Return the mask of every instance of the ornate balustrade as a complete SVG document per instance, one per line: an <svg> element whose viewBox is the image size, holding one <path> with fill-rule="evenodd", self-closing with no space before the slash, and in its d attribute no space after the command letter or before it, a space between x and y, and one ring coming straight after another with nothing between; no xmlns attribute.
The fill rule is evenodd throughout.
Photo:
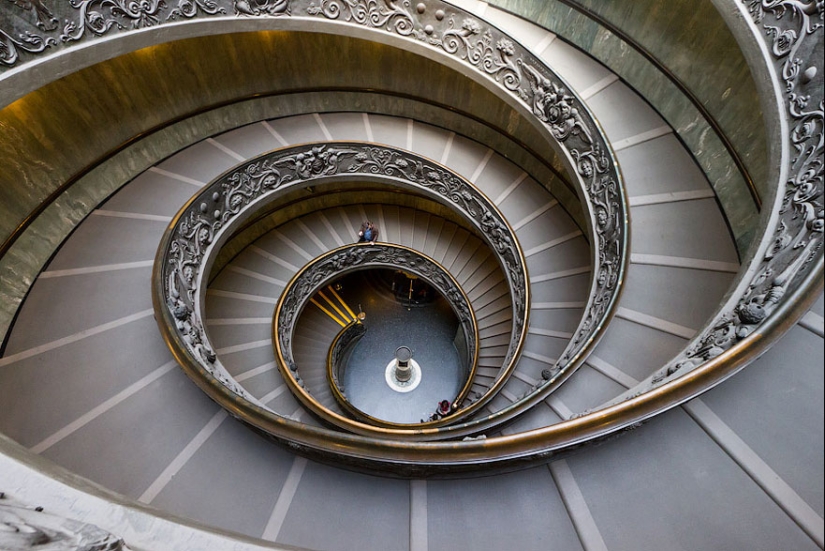
<svg viewBox="0 0 825 551"><path fill-rule="evenodd" d="M762 90L766 104L783 97L776 126L777 200L769 202L760 229L765 234L718 314L686 351L619 402L597 413L503 440L490 439L482 446L472 441L442 449L436 444L419 443L411 448L373 439L339 435L331 437L365 450L362 461L444 466L486 461L497 463L537 457L629 427L706 390L755 358L800 314L822 284L823 171L822 47L822 4L799 1L776 2L747 0L740 3L718 2L750 18L746 29L734 29L741 36L750 35L757 67L765 63L775 94ZM594 276L586 316L550 379L513 408L527 406L564 378L595 342L614 307L626 260L626 210L618 173L605 142L583 104L530 53L478 18L442 2L394 4L392 8L371 2L258 2L254 10L243 11L243 2L188 3L173 15L175 7L149 2L130 12L118 11L116 0L87 0L61 6L59 15L34 10L29 13L41 22L41 31L11 32L0 25L9 79L28 61L75 43L90 42L99 36L132 32L124 22L135 22L136 28L175 21L217 18L229 19L272 17L272 29L283 19L334 21L330 33L356 28L413 43L466 68L476 78L486 79L529 113L569 160L582 189L582 199L589 208L594 256ZM175 327L176 353L181 361L212 365L214 356L196 312L203 273L193 260L221 242L225 214L253 197L255 186L270 187L263 175L270 169L259 165L237 181L247 180L233 192L232 183L192 202L193 208L177 220L182 231L170 246L172 271L156 275L168 293L159 301L164 318ZM295 182L304 181L301 171L320 177L341 177L325 163L338 156L325 150L304 152L311 161L292 159L291 176ZM331 435L284 422L281 438L323 456L330 449L321 441ZM219 387L230 388L233 382L217 369L214 379ZM486 419L473 426L473 432L494 426L499 419ZM75 21L79 22L58 31L53 20ZM260 415L253 402L251 418ZM448 458L437 455L449 449ZM215 382L199 383L211 388Z"/></svg>
<svg viewBox="0 0 825 551"><path fill-rule="evenodd" d="M363 422L355 423L327 409L314 398L300 376L300 367L294 359L292 343L296 325L303 309L316 292L340 277L354 271L375 268L401 269L420 277L438 291L449 303L465 336L464 357L472 358L467 370L466 381L454 402L459 403L468 391L477 366L479 347L478 325L469 300L459 285L446 269L432 259L409 248L385 243L350 245L333 250L308 263L286 286L276 307L273 323L273 339L278 365L285 380L302 404L321 418L337 426L358 434L373 434L376 427L400 429L405 426L375 418L355 408L343 396L335 380L341 353L353 340L363 335L363 326L356 324L345 327L330 346L328 373L332 391L343 407ZM420 424L427 427L443 425L457 417Z"/></svg>
<svg viewBox="0 0 825 551"><path fill-rule="evenodd" d="M125 3L120 0L74 0L53 10L32 10L34 27L23 30L21 21L0 24L0 38L3 63L12 68L51 54L70 53L69 44L93 45L94 41L119 35L137 40L149 39L157 27L168 26L164 40L213 32L205 23L220 20L229 28L240 23L244 29L285 29L336 33L407 45L428 56L458 68L510 102L521 116L530 120L562 158L573 179L586 213L588 237L592 245L592 281L584 317L546 378L498 417L500 423L510 419L538 400L543 399L576 370L597 343L615 309L628 258L627 206L620 172L603 132L584 102L543 61L506 34L477 16L448 3L437 1L414 3L407 1L385 4L371 0L259 0L253 3L237 0L182 0L168 4L164 2ZM519 347L510 347L500 376L474 407L479 408L503 385L517 358ZM202 341L198 320L180 322L193 326L189 338L207 360L212 353ZM522 295L513 302L524 309L524 320L529 307L529 290L526 284L513 288ZM489 231L505 233L502 219L491 218L482 224L493 224ZM112 54L98 51L84 57L83 63L90 63L96 54L105 57ZM226 372L216 367L215 376L230 385ZM385 159L374 160L379 171ZM16 77L13 69L7 78ZM526 325L513 329L524 331Z"/></svg>
<svg viewBox="0 0 825 551"><path fill-rule="evenodd" d="M330 346L327 361L327 381L336 400L341 406L346 408L349 403L346 397L346 392L341 380L342 371L346 368L346 363L353 349L366 333L366 328L360 320L352 321L338 333Z"/></svg>
<svg viewBox="0 0 825 551"><path fill-rule="evenodd" d="M514 234L495 205L469 182L437 163L408 152L386 147L354 142L329 142L297 146L274 151L242 164L212 182L189 201L173 220L159 247L153 278L154 301L160 331L185 370L213 399L235 410L251 405L262 407L229 374L217 356L202 323L202 305L209 268L221 246L237 228L266 209L266 204L295 189L327 182L376 180L426 196L448 206L462 216L480 235L494 251L508 283L513 311L513 322L508 348L497 379L480 398L459 410L450 420L455 421L469 417L489 402L504 384L515 367L526 331L529 308L529 289L523 254ZM455 436L458 430L470 432L470 426L441 433L431 431L425 436L418 430L395 430L401 438L442 438ZM343 266L358 254L343 254L334 260Z"/></svg>

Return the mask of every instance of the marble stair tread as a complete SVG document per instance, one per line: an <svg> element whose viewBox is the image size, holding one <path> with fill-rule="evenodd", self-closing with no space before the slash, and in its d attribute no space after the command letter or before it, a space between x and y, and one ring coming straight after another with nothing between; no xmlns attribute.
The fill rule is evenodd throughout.
<svg viewBox="0 0 825 551"><path fill-rule="evenodd" d="M290 145L294 145L327 140L316 119L315 114L306 114L274 119L267 121L268 125Z"/></svg>
<svg viewBox="0 0 825 551"><path fill-rule="evenodd" d="M90 331L96 331L111 324L118 325L136 317L145 316L152 308L151 296L147 293L134 293L134 289L144 286L151 276L152 267L148 266L134 269L99 272L50 278L39 278L31 288L15 322L15 330L7 341L5 355L24 354L29 350L52 346L64 339L76 338Z"/></svg>
<svg viewBox="0 0 825 551"><path fill-rule="evenodd" d="M107 211L151 215L172 218L198 188L192 184L175 179L167 175L149 170L142 173L98 207Z"/></svg>
<svg viewBox="0 0 825 551"><path fill-rule="evenodd" d="M221 146L239 156L247 159L258 156L275 149L282 147L282 143L272 134L268 128L268 123L262 122L255 122L223 133L211 138Z"/></svg>
<svg viewBox="0 0 825 551"><path fill-rule="evenodd" d="M51 271L75 269L139 262L152 261L157 251L157 246L168 224L168 220L158 219L139 219L97 214L93 211L74 231L69 239L60 248L48 265L47 270Z"/></svg>
<svg viewBox="0 0 825 551"><path fill-rule="evenodd" d="M205 185L240 162L239 160L214 145L208 140L202 140L178 152L156 165L156 168L170 175L174 178Z"/></svg>

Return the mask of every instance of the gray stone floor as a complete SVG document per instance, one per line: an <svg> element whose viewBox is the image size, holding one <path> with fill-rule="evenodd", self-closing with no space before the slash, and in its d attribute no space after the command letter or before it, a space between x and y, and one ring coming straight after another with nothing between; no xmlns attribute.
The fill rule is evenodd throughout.
<svg viewBox="0 0 825 551"><path fill-rule="evenodd" d="M360 272L342 281L341 297L354 309L361 307L366 314L365 323L367 332L354 349L342 380L350 401L362 411L383 420L400 423L416 423L429 417L435 410L438 402L445 399L453 401L466 379L466 375L460 366L459 357L453 342L458 325L456 318L447 302L442 297L428 304L410 307L397 301L392 294L378 284L369 281L369 272ZM421 367L421 382L414 390L402 393L390 388L385 379L386 366L395 358L395 351L400 346L407 346L413 350L413 358Z"/></svg>

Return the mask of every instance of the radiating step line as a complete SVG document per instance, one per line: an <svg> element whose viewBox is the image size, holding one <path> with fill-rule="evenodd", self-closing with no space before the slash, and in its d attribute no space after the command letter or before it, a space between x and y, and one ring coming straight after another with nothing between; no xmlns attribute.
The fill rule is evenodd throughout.
<svg viewBox="0 0 825 551"><path fill-rule="evenodd" d="M206 183L175 173L153 166L148 169L148 171L162 175L175 180L201 188L205 186Z"/></svg>
<svg viewBox="0 0 825 551"><path fill-rule="evenodd" d="M539 385L539 381L533 378L522 372L517 370L512 373L512 376L517 379L518 379L532 387Z"/></svg>
<svg viewBox="0 0 825 551"><path fill-rule="evenodd" d="M821 337L825 337L825 318L814 312L809 311L799 320L798 324L808 330Z"/></svg>
<svg viewBox="0 0 825 551"><path fill-rule="evenodd" d="M328 248L320 239L305 223L302 219L294 220L295 224L299 227L305 236L307 237L317 246L321 253L324 253L328 251Z"/></svg>
<svg viewBox="0 0 825 551"><path fill-rule="evenodd" d="M554 367L557 362L557 359L546 356L536 353L529 351L523 351L521 356L527 357Z"/></svg>
<svg viewBox="0 0 825 551"><path fill-rule="evenodd" d="M271 234L288 246L290 248L308 261L311 261L315 258L305 250L298 244L288 237L276 229L271 231Z"/></svg>
<svg viewBox="0 0 825 551"><path fill-rule="evenodd" d="M498 264L488 260L480 264L478 268L466 279L464 290L468 296L486 281L489 277L497 277L500 273ZM477 278L477 281L471 285L469 283L473 278Z"/></svg>
<svg viewBox="0 0 825 551"><path fill-rule="evenodd" d="M475 183L478 178L481 174L487 165L494 152L492 148L488 148L485 155L476 168L470 178L470 182Z"/></svg>
<svg viewBox="0 0 825 551"><path fill-rule="evenodd" d="M612 73L599 81L582 91L579 95L582 100L587 100L609 87L609 86L620 79L616 74Z"/></svg>
<svg viewBox="0 0 825 551"><path fill-rule="evenodd" d="M383 207L384 206L379 204L378 207L379 232L383 230L384 234L383 241L388 241L388 227L386 223Z"/></svg>
<svg viewBox="0 0 825 551"><path fill-rule="evenodd" d="M268 121L261 121L262 126L278 141L281 146L285 147L290 145L288 141L283 138L281 134L270 125Z"/></svg>
<svg viewBox="0 0 825 551"><path fill-rule="evenodd" d="M216 318L206 319L205 322L208 326L224 326L245 325L272 324L272 318Z"/></svg>
<svg viewBox="0 0 825 551"><path fill-rule="evenodd" d="M267 347L272 345L272 339L263 339L265 340L254 341L241 344L233 345L221 348L215 350L215 353L219 355L223 355L245 351L260 348Z"/></svg>
<svg viewBox="0 0 825 551"><path fill-rule="evenodd" d="M702 428L774 501L820 548L825 547L825 525L821 516L786 482L751 448L703 402L699 399L695 399L681 406Z"/></svg>
<svg viewBox="0 0 825 551"><path fill-rule="evenodd" d="M535 276L530 278L530 283L533 284L582 274L589 273L591 270L590 266L586 266L582 267L576 268Z"/></svg>
<svg viewBox="0 0 825 551"><path fill-rule="evenodd" d="M227 410L219 409L210 419L207 423L183 449L150 485L137 500L143 503L150 504L163 490L174 477L188 462L229 416ZM282 385L261 402L266 403L285 389L286 385Z"/></svg>
<svg viewBox="0 0 825 551"><path fill-rule="evenodd" d="M711 198L715 198L715 192L711 189L700 190L662 193L637 196L628 198L628 202L631 207L635 207L660 204L688 201Z"/></svg>
<svg viewBox="0 0 825 551"><path fill-rule="evenodd" d="M486 377L491 379L495 379L501 370L493 367L478 367L476 371L476 375Z"/></svg>
<svg viewBox="0 0 825 551"><path fill-rule="evenodd" d="M363 204L359 203L356 207L360 216L361 221L366 221L371 220L369 216L367 214ZM353 235L357 235L356 231ZM380 232L380 227L379 230Z"/></svg>
<svg viewBox="0 0 825 551"><path fill-rule="evenodd" d="M630 257L630 262L636 264L693 269L708 271L731 273L737 273L739 270L739 263L722 262L700 259L649 254L632 253Z"/></svg>
<svg viewBox="0 0 825 551"><path fill-rule="evenodd" d="M528 333L538 335L556 338L564 339L568 339L572 338L573 334L569 332L565 332L561 331L545 329L530 326L528 329Z"/></svg>
<svg viewBox="0 0 825 551"><path fill-rule="evenodd" d="M208 143L237 161L242 162L248 159L224 145L220 143L213 138L207 138L206 141Z"/></svg>
<svg viewBox="0 0 825 551"><path fill-rule="evenodd" d="M547 203L537 209L518 222L512 225L513 230L517 231L549 210L553 207L558 204L557 200L553 199Z"/></svg>
<svg viewBox="0 0 825 551"><path fill-rule="evenodd" d="M527 250L523 253L525 257L529 257L572 240L582 235L583 235L580 229L570 233Z"/></svg>
<svg viewBox="0 0 825 551"><path fill-rule="evenodd" d="M428 534L427 481L424 479L414 479L410 481L410 551L428 551Z"/></svg>
<svg viewBox="0 0 825 551"><path fill-rule="evenodd" d="M514 394L506 388L502 388L499 392L501 396L502 396L512 403L513 403L517 402L519 398Z"/></svg>
<svg viewBox="0 0 825 551"><path fill-rule="evenodd" d="M139 497L138 501L143 503L150 504L172 479L187 463L228 417L228 412L223 409L219 409L208 422L183 449Z"/></svg>
<svg viewBox="0 0 825 551"><path fill-rule="evenodd" d="M523 182L529 176L527 172L522 171L516 179L504 190L500 194L494 201L494 205L498 206Z"/></svg>
<svg viewBox="0 0 825 551"><path fill-rule="evenodd" d="M162 222L167 223L171 221L172 217L170 216L157 215L106 210L102 209L95 209L90 214L95 216L99 216L130 219Z"/></svg>
<svg viewBox="0 0 825 551"><path fill-rule="evenodd" d="M235 376L234 377L235 381L239 383L264 373L277 369L277 365L274 361L245 371Z"/></svg>
<svg viewBox="0 0 825 551"><path fill-rule="evenodd" d="M319 113L316 112L312 114L313 117L323 134L327 141L333 141L333 138L329 130L323 121Z"/></svg>
<svg viewBox="0 0 825 551"><path fill-rule="evenodd" d="M548 32L546 36L534 47L533 51L536 56L541 56L553 42L556 38L555 34Z"/></svg>
<svg viewBox="0 0 825 551"><path fill-rule="evenodd" d="M685 327L666 320L623 307L619 307L616 312L616 317L620 318L648 327L687 339L693 338L696 334L696 330L691 328Z"/></svg>
<svg viewBox="0 0 825 551"><path fill-rule="evenodd" d="M408 119L407 122L406 146L407 151L412 151L413 147L413 138L414 122L412 119Z"/></svg>
<svg viewBox="0 0 825 551"><path fill-rule="evenodd" d="M207 296L211 296L256 302L276 305L279 299L270 297L240 293L215 289L207 289Z"/></svg>
<svg viewBox="0 0 825 551"><path fill-rule="evenodd" d="M277 286L284 287L286 286L287 282L248 269L233 265L229 265L227 269L232 272L240 274L251 278L269 283Z"/></svg>
<svg viewBox="0 0 825 551"><path fill-rule="evenodd" d="M591 354L585 361L585 363L595 370L604 375L615 382L628 389L637 386L640 382L625 373L618 368L612 365L600 358Z"/></svg>
<svg viewBox="0 0 825 551"><path fill-rule="evenodd" d="M62 428L32 447L31 452L41 454L45 451L102 415L174 369L178 365L176 361L172 360L154 370L137 381L131 384L107 400L77 418Z"/></svg>
<svg viewBox="0 0 825 551"><path fill-rule="evenodd" d="M613 150L617 152L643 143L672 133L674 131L668 126L662 126L618 141L612 142Z"/></svg>
<svg viewBox="0 0 825 551"><path fill-rule="evenodd" d="M609 551L600 533L597 525L587 505L583 495L566 461L562 459L549 464L548 467L578 536L584 551Z"/></svg>
<svg viewBox="0 0 825 551"><path fill-rule="evenodd" d="M450 132L441 157L440 162L442 165L446 165L450 154L454 138L455 138L455 132Z"/></svg>
<svg viewBox="0 0 825 551"><path fill-rule="evenodd" d="M323 211L319 211L318 214L319 217L326 228L335 241L338 246L344 246L345 243L337 231L326 216Z"/></svg>
<svg viewBox="0 0 825 551"><path fill-rule="evenodd" d="M264 530L260 538L270 541L276 541L288 511L296 492L307 463L307 459L301 456L296 455L292 465Z"/></svg>
<svg viewBox="0 0 825 551"><path fill-rule="evenodd" d="M80 268L57 270L49 270L41 273L37 278L44 279L98 273L150 267L154 266L154 260L139 261L126 263L93 266Z"/></svg>
<svg viewBox="0 0 825 551"><path fill-rule="evenodd" d="M299 269L298 267L255 245L249 245L248 250L263 257L272 262L290 270L293 272L297 272Z"/></svg>
<svg viewBox="0 0 825 551"><path fill-rule="evenodd" d="M150 308L118 319L73 334L23 351L0 358L0 368L10 365L14 363L61 347L78 341L150 316L154 315L154 309Z"/></svg>
<svg viewBox="0 0 825 551"><path fill-rule="evenodd" d="M366 133L367 141L371 143L374 142L374 138L372 129L368 113L362 113L362 119L364 123L365 131Z"/></svg>
<svg viewBox="0 0 825 551"><path fill-rule="evenodd" d="M544 400L545 402L561 419L566 420L572 418L575 414L572 410L565 405L556 395L552 395Z"/></svg>
<svg viewBox="0 0 825 551"><path fill-rule="evenodd" d="M586 302L581 302L542 302L534 303L530 306L532 310L544 310L567 309L577 309L586 307Z"/></svg>

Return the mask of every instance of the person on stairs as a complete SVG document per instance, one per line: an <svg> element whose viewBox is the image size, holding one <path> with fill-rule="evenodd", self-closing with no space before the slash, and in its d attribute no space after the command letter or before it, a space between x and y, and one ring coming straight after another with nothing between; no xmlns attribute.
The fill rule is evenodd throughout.
<svg viewBox="0 0 825 551"><path fill-rule="evenodd" d="M371 244L375 244L379 233L377 229L372 222L366 221L361 225L361 229L358 233L359 237L358 241L359 243L370 242Z"/></svg>

